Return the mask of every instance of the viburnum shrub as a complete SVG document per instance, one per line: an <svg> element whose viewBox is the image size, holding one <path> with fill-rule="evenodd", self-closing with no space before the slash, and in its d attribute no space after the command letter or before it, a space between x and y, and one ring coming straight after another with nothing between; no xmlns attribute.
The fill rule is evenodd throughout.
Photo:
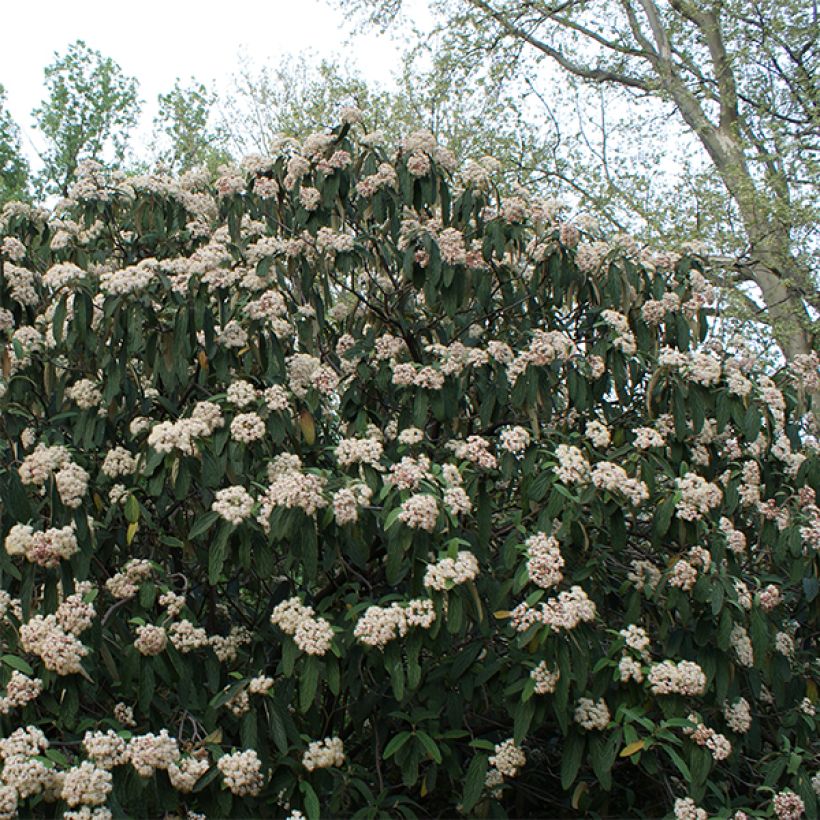
<svg viewBox="0 0 820 820"><path fill-rule="evenodd" d="M411 134L398 152L388 151L346 111L343 127L209 175L126 177L86 163L69 198L51 214L14 203L2 211L0 272L2 513L0 816L309 816L659 816L817 816L817 765L818 457L802 413L817 385L817 360L807 357L766 376L748 351L727 356L710 336L711 290L694 257L647 253L625 236L604 244L588 224L565 220L560 205L525 193L499 198L496 163L486 157L455 175L453 158L426 133Z"/></svg>

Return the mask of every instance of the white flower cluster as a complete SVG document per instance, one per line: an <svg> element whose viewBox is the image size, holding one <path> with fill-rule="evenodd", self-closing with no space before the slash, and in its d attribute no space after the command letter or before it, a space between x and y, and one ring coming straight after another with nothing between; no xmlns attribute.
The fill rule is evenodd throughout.
<svg viewBox="0 0 820 820"><path fill-rule="evenodd" d="M246 413L237 414L231 422L230 427L231 438L236 441L247 444L260 440L265 436L265 423L261 417L255 412L248 412Z"/></svg>
<svg viewBox="0 0 820 820"><path fill-rule="evenodd" d="M772 805L778 820L799 820L804 815L805 809L805 804L802 798L793 792L784 790L773 796Z"/></svg>
<svg viewBox="0 0 820 820"><path fill-rule="evenodd" d="M204 628L194 626L188 619L184 619L172 624L169 629L169 636L172 644L176 650L182 654L186 654L209 645L209 636Z"/></svg>
<svg viewBox="0 0 820 820"><path fill-rule="evenodd" d="M519 352L507 367L507 375L510 382L513 386L519 377L525 372L530 365L539 366L546 366L557 360L564 360L569 358L575 346L571 338L561 331L545 331L536 329L527 349Z"/></svg>
<svg viewBox="0 0 820 820"><path fill-rule="evenodd" d="M468 461L483 469L495 469L497 466L497 460L490 450L490 441L480 436L474 435L468 437L465 441L455 440L448 442L446 446L454 451L456 458Z"/></svg>
<svg viewBox="0 0 820 820"><path fill-rule="evenodd" d="M359 521L360 509L369 505L373 495L372 489L365 484L359 482L339 490L333 495L333 507L336 523L341 526Z"/></svg>
<svg viewBox="0 0 820 820"><path fill-rule="evenodd" d="M74 509L79 508L88 488L89 475L83 468L73 462L69 462L55 473L54 477L60 499L65 506Z"/></svg>
<svg viewBox="0 0 820 820"><path fill-rule="evenodd" d="M595 447L600 449L604 449L609 446L611 439L611 434L609 428L604 424L597 420L591 420L586 424L585 433Z"/></svg>
<svg viewBox="0 0 820 820"><path fill-rule="evenodd" d="M123 447L117 446L107 453L101 468L102 473L106 476L113 479L122 476L130 475L136 472L137 466L137 462L132 453Z"/></svg>
<svg viewBox="0 0 820 820"><path fill-rule="evenodd" d="M225 520L237 526L250 517L253 508L254 500L243 486L234 485L217 491L212 506L212 510L217 513Z"/></svg>
<svg viewBox="0 0 820 820"><path fill-rule="evenodd" d="M664 319L667 312L677 312L680 308L680 299L677 294L670 292L666 292L660 300L647 300L643 305L641 309L642 318L650 325L658 325Z"/></svg>
<svg viewBox="0 0 820 820"><path fill-rule="evenodd" d="M100 291L106 295L125 295L143 291L152 283L156 276L157 270L157 263L155 259L150 258L142 260L134 266L130 266L123 269L101 273L99 281Z"/></svg>
<svg viewBox="0 0 820 820"><path fill-rule="evenodd" d="M645 659L649 659L649 648L651 643L651 639L644 628L631 623L630 625L619 631L620 636L624 638L625 645L639 654Z"/></svg>
<svg viewBox="0 0 820 820"><path fill-rule="evenodd" d="M474 580L479 575L479 563L473 553L465 550L460 550L455 558L447 557L440 559L436 564L429 564L426 570L424 580L424 587L438 591L446 591L455 586Z"/></svg>
<svg viewBox="0 0 820 820"><path fill-rule="evenodd" d="M314 611L312 607L304 606L298 597L293 597L278 604L273 610L270 617L271 623L278 627L286 634L292 636L294 641L301 650L311 655L324 655L330 648L334 635L333 629L330 623L324 618L314 618Z"/></svg>
<svg viewBox="0 0 820 820"><path fill-rule="evenodd" d="M745 554L747 547L747 540L745 534L741 531L736 529L730 519L722 517L719 524L721 530L725 535L728 547L731 552L738 556Z"/></svg>
<svg viewBox="0 0 820 820"><path fill-rule="evenodd" d="M184 794L191 793L197 782L210 768L210 763L207 756L196 756L190 755L168 765L167 770L169 781L174 789ZM187 817L191 817L190 811Z"/></svg>
<svg viewBox="0 0 820 820"><path fill-rule="evenodd" d="M80 642L76 636L65 631L58 623L56 615L52 614L46 616L36 615L20 627L20 644L24 651L38 655L48 669L60 675L67 675L77 673L81 670L81 660L90 650Z"/></svg>
<svg viewBox="0 0 820 820"><path fill-rule="evenodd" d="M758 601L761 607L765 611L770 611L777 607L782 601L782 594L779 588L773 584L769 584L758 593Z"/></svg>
<svg viewBox="0 0 820 820"><path fill-rule="evenodd" d="M722 493L719 487L691 471L681 478L676 478L675 483L682 496L676 504L677 513L680 518L691 521L700 519L713 508L718 507L722 501Z"/></svg>
<svg viewBox="0 0 820 820"><path fill-rule="evenodd" d="M531 670L530 676L535 682L534 692L537 694L543 694L554 693L560 678L560 668L551 669L548 665L546 661L541 661L538 666Z"/></svg>
<svg viewBox="0 0 820 820"><path fill-rule="evenodd" d="M96 382L89 379L81 379L66 389L65 393L68 398L73 401L82 409L86 410L99 406L102 402L102 394Z"/></svg>
<svg viewBox="0 0 820 820"><path fill-rule="evenodd" d="M624 468L611 462L603 461L594 465L591 475L592 481L597 488L606 490L614 494L620 494L626 497L633 506L639 506L649 498L649 492L645 483L641 480L629 477Z"/></svg>
<svg viewBox="0 0 820 820"><path fill-rule="evenodd" d="M339 466L344 468L354 464L367 464L379 469L381 468L379 461L383 454L383 443L378 438L346 438L341 440L334 450Z"/></svg>
<svg viewBox="0 0 820 820"><path fill-rule="evenodd" d="M137 627L137 638L134 642L134 646L141 655L148 656L152 656L160 654L166 648L167 642L167 635L166 631L163 627L149 624L145 624Z"/></svg>
<svg viewBox="0 0 820 820"><path fill-rule="evenodd" d="M421 482L432 478L430 460L425 454L417 457L405 456L398 462L394 462L389 469L389 473L384 482L391 484L400 490L417 489Z"/></svg>
<svg viewBox="0 0 820 820"><path fill-rule="evenodd" d="M169 735L167 729L163 729L157 734L151 733L133 736L128 742L126 753L128 760L141 777L148 778L152 776L157 769L165 770L180 757L180 753L177 740Z"/></svg>
<svg viewBox="0 0 820 820"><path fill-rule="evenodd" d="M745 698L740 697L731 705L728 701L724 705L724 716L727 724L731 730L739 734L745 734L751 728L752 722L752 716L749 702Z"/></svg>
<svg viewBox="0 0 820 820"><path fill-rule="evenodd" d="M500 448L517 456L522 455L530 443L531 439L530 433L524 428L519 426L511 426L503 429L499 436L499 444Z"/></svg>
<svg viewBox="0 0 820 820"><path fill-rule="evenodd" d="M731 755L732 747L731 742L723 735L716 732L701 722L699 716L693 713L688 716L688 720L693 724L693 727L683 729L684 733L691 736L692 740L700 746L707 748L715 759L719 761L727 758Z"/></svg>
<svg viewBox="0 0 820 820"><path fill-rule="evenodd" d="M217 766L223 777L225 785L235 796L255 796L260 792L264 784L264 778L261 771L261 762L256 752L251 749L224 755L217 760Z"/></svg>
<svg viewBox="0 0 820 820"><path fill-rule="evenodd" d="M429 533L434 532L439 511L438 503L435 497L426 493L418 493L411 496L401 504L398 520L413 529L422 529Z"/></svg>
<svg viewBox="0 0 820 820"><path fill-rule="evenodd" d="M661 433L650 427L639 427L634 430L634 446L640 450L646 450L655 447L661 447L665 446L665 440Z"/></svg>
<svg viewBox="0 0 820 820"><path fill-rule="evenodd" d="M139 584L151 577L154 571L152 563L146 559L130 559L123 567L121 571L117 573L106 581L106 587L112 596L119 599L124 599L132 597L139 591Z"/></svg>
<svg viewBox="0 0 820 820"><path fill-rule="evenodd" d="M0 698L0 715L5 715L15 708L20 708L36 699L42 691L43 683L40 678L31 678L18 670L14 670L6 686L6 694Z"/></svg>
<svg viewBox="0 0 820 820"><path fill-rule="evenodd" d="M42 487L51 475L56 471L70 463L70 456L66 447L59 445L50 447L40 443L23 461L18 469L19 476L23 484Z"/></svg>
<svg viewBox="0 0 820 820"><path fill-rule="evenodd" d="M548 536L542 531L528 538L525 542L528 556L527 569L530 580L538 586L544 589L548 589L559 584L563 578L562 570L564 562L557 539L553 536Z"/></svg>
<svg viewBox="0 0 820 820"><path fill-rule="evenodd" d="M259 498L260 508L257 520L267 532L270 528L269 518L275 507L296 508L302 509L307 516L314 516L318 510L324 508L328 503L324 496L325 478L314 474L302 472L300 459L294 455L285 453L278 456L268 467L268 473L271 483L263 495Z"/></svg>
<svg viewBox="0 0 820 820"><path fill-rule="evenodd" d="M747 630L740 624L735 624L730 634L730 644L735 652L738 662L742 666L750 668L754 665L754 657L752 644Z"/></svg>
<svg viewBox="0 0 820 820"><path fill-rule="evenodd" d="M606 702L602 698L596 701L582 696L578 701L575 709L574 716L575 722L579 724L582 728L588 731L595 730L602 730L606 728L610 721L610 712Z"/></svg>
<svg viewBox="0 0 820 820"><path fill-rule="evenodd" d="M61 560L69 560L78 550L78 545L73 525L67 525L61 528L51 528L42 532L33 530L30 525L20 524L14 524L6 537L4 544L6 552L10 556L22 555L30 562L45 567L56 567Z"/></svg>
<svg viewBox="0 0 820 820"><path fill-rule="evenodd" d="M153 426L148 438L148 446L160 453L170 453L177 449L187 455L194 455L196 451L195 439L209 436L217 429L225 424L219 407L211 402L198 402L190 417L178 419L177 421L164 421Z"/></svg>
<svg viewBox="0 0 820 820"><path fill-rule="evenodd" d="M344 747L341 739L337 737L326 737L323 741L312 741L302 756L302 765L309 771L326 768L343 766L345 758Z"/></svg>
<svg viewBox="0 0 820 820"><path fill-rule="evenodd" d="M629 327L628 320L624 315L616 311L607 309L601 312L601 316L608 326L615 332L615 336L613 340L613 347L620 350L627 356L631 356L635 354L637 347L634 335Z"/></svg>
<svg viewBox="0 0 820 820"><path fill-rule="evenodd" d="M495 745L494 751L494 755L489 757L489 765L494 768L504 777L515 777L526 764L526 756L523 750L516 745L513 738L509 738L501 743Z"/></svg>
<svg viewBox="0 0 820 820"><path fill-rule="evenodd" d="M649 672L649 681L652 692L659 695L672 694L679 694L689 696L698 696L703 695L706 689L706 675L698 664L690 661L681 661L676 664L674 661L669 660L653 664Z"/></svg>
<svg viewBox="0 0 820 820"><path fill-rule="evenodd" d="M687 797L685 798L679 798L675 800L673 811L676 820L708 820L708 813L697 806L692 798Z"/></svg>
<svg viewBox="0 0 820 820"><path fill-rule="evenodd" d="M596 608L594 603L580 586L575 585L536 608L522 601L510 614L512 624L517 631L524 632L533 625L539 623L549 627L556 632L562 629L571 630L577 627L580 623L593 621L596 616Z"/></svg>
<svg viewBox="0 0 820 820"><path fill-rule="evenodd" d="M428 599L413 599L407 604L393 603L388 607L370 606L358 620L354 629L354 637L363 644L383 650L387 644L398 637L404 637L410 627L416 626L429 630L435 620L435 609L432 601Z"/></svg>
<svg viewBox="0 0 820 820"><path fill-rule="evenodd" d="M575 446L561 444L556 447L556 457L558 461L556 472L559 481L566 484L582 484L588 482L590 477L590 465L580 450Z"/></svg>
<svg viewBox="0 0 820 820"><path fill-rule="evenodd" d="M80 805L87 806L94 806L103 805L113 788L113 781L111 772L96 766L92 761L84 761L78 765L67 770L63 779L61 795L63 800L71 807Z"/></svg>
<svg viewBox="0 0 820 820"><path fill-rule="evenodd" d="M99 767L105 769L110 769L116 766L124 764L128 761L127 746L127 741L113 730L109 729L105 732L99 731L86 731L83 740L83 746L89 758Z"/></svg>

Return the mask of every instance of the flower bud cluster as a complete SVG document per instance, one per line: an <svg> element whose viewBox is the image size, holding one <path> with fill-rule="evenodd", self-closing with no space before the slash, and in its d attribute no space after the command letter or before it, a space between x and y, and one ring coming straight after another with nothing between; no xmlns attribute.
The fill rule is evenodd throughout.
<svg viewBox="0 0 820 820"><path fill-rule="evenodd" d="M358 620L354 629L354 637L363 644L383 650L387 644L398 637L405 637L410 626L418 626L424 629L429 629L435 621L435 609L432 601L428 599L413 599L405 605L394 603L388 607L370 606Z"/></svg>
<svg viewBox="0 0 820 820"><path fill-rule="evenodd" d="M345 759L343 741L337 737L327 737L323 740L311 742L302 757L302 764L309 772L318 769L343 766Z"/></svg>
<svg viewBox="0 0 820 820"><path fill-rule="evenodd" d="M67 525L61 528L52 528L42 532L34 530L30 525L22 524L14 524L6 537L4 544L6 552L10 556L22 555L30 562L48 568L58 566L61 560L69 560L78 550L78 545L73 525Z"/></svg>
<svg viewBox="0 0 820 820"><path fill-rule="evenodd" d="M313 607L304 606L298 597L294 597L281 602L275 607L270 617L272 623L277 626L286 634L292 636L294 641L301 650L311 655L324 655L330 648L334 635L333 629L330 623L324 618L315 618Z"/></svg>
<svg viewBox="0 0 820 820"><path fill-rule="evenodd" d="M551 669L548 665L546 661L541 661L538 666L531 670L530 677L535 681L534 694L546 694L555 692L560 676L560 668Z"/></svg>
<svg viewBox="0 0 820 820"><path fill-rule="evenodd" d="M474 580L479 575L479 564L473 553L465 550L460 550L455 558L447 557L440 559L436 564L429 564L425 572L424 587L437 591L446 591L455 586Z"/></svg>
<svg viewBox="0 0 820 820"><path fill-rule="evenodd" d="M224 755L217 760L217 766L223 777L225 785L234 795L243 797L257 795L261 790L264 784L264 778L261 771L261 762L256 752L250 749L243 751L238 751Z"/></svg>
<svg viewBox="0 0 820 820"><path fill-rule="evenodd" d="M509 738L501 743L495 745L494 751L494 755L489 757L489 765L495 769L503 777L516 777L520 771L526 764L526 756L522 748L516 745L513 738Z"/></svg>
<svg viewBox="0 0 820 820"><path fill-rule="evenodd" d="M703 695L706 689L706 676L698 664L690 661L681 661L676 664L674 661L667 660L659 663L653 664L649 672L649 681L652 692L659 695L678 694L689 696L698 696Z"/></svg>
<svg viewBox="0 0 820 820"><path fill-rule="evenodd" d="M250 517L253 509L254 500L244 487L236 485L218 490L215 494L215 498L212 504L212 510L217 513L225 520L237 526Z"/></svg>
<svg viewBox="0 0 820 820"><path fill-rule="evenodd" d="M564 560L560 551L560 546L555 536L547 536L543 531L529 537L525 543L528 556L527 569L530 580L538 586L544 589L548 589L559 584L563 579L562 569L564 565Z"/></svg>
<svg viewBox="0 0 820 820"><path fill-rule="evenodd" d="M139 584L151 577L154 571L153 565L148 559L130 559L123 567L121 571L117 573L106 581L106 588L114 598L125 599L135 596L139 590Z"/></svg>
<svg viewBox="0 0 820 820"><path fill-rule="evenodd" d="M579 724L582 728L588 731L605 729L608 725L610 721L610 712L606 702L602 699L595 701L589 698L583 697L578 700L574 715L575 722Z"/></svg>

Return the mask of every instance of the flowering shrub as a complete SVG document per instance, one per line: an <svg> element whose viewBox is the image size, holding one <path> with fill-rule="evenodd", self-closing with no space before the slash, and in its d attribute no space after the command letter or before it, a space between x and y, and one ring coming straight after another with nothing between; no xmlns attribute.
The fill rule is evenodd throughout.
<svg viewBox="0 0 820 820"><path fill-rule="evenodd" d="M0 816L160 816L453 816L549 815L816 816L817 767L818 458L800 423L809 388L816 390L817 361L806 357L772 378L747 355L727 356L708 336L711 289L691 259L645 252L625 236L606 244L563 217L560 205L521 194L499 202L489 158L454 174L452 157L424 133L411 134L398 154L389 154L346 113L343 127L209 176L125 178L86 163L69 198L53 214L12 203L0 217L0 574Z"/></svg>

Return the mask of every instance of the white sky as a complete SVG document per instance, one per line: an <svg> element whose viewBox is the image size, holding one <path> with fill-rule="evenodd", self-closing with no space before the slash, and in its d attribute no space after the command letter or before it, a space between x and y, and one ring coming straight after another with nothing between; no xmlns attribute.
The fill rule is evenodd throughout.
<svg viewBox="0 0 820 820"><path fill-rule="evenodd" d="M149 135L158 93L170 90L177 76L184 81L191 77L217 88L223 88L237 68L240 53L256 63L275 62L284 54L310 54L318 56L344 56L368 78L385 84L398 66L399 44L371 31L347 43L352 31L347 18L326 0L230 0L219 4L186 0L140 0L136 3L120 3L109 0L45 0L22 2L0 0L0 30L3 34L0 49L0 83L6 87L8 109L21 129L25 151L33 160L37 148L42 148L32 124L31 112L44 97L43 70L76 39L83 39L89 46L114 59L126 74L137 77L143 106L141 135Z"/></svg>

